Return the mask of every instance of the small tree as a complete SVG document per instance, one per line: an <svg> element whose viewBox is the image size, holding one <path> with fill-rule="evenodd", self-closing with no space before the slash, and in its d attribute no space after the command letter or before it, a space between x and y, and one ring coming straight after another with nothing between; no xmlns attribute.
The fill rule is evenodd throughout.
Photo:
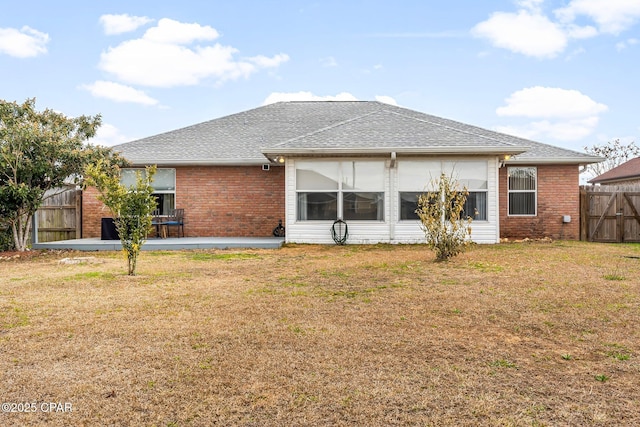
<svg viewBox="0 0 640 427"><path fill-rule="evenodd" d="M128 262L128 275L135 275L138 257L152 224L152 214L157 204L151 184L156 170L155 166L147 167L144 172L136 172L136 186L127 187L120 183L120 168L99 160L96 164L87 166L85 173L85 186L95 186L100 194L97 198L109 208L113 215L122 246Z"/></svg>
<svg viewBox="0 0 640 427"><path fill-rule="evenodd" d="M0 214L11 229L16 250L23 251L27 248L33 215L41 205L46 191L59 186L66 181L78 178L87 164L101 157L109 156L112 150L87 144L87 140L94 136L101 123L100 116L82 116L70 118L51 110L37 111L35 107L35 99L29 99L22 104L0 100Z"/></svg>
<svg viewBox="0 0 640 427"><path fill-rule="evenodd" d="M459 189L456 181L442 173L439 179L433 180L430 187L434 189L421 195L418 200L418 207L416 211L421 222L421 227L424 231L428 247L435 251L437 261L444 261L463 252L469 242L472 218L468 216L464 218L464 204L469 193L466 188Z"/></svg>

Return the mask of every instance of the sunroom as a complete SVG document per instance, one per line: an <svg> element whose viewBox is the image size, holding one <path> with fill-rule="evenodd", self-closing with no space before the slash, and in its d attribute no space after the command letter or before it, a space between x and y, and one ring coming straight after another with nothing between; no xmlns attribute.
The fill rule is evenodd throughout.
<svg viewBox="0 0 640 427"><path fill-rule="evenodd" d="M469 193L465 207L465 214L473 218L471 239L479 243L495 243L499 241L497 176L500 160L498 156L455 157L451 156L411 157L398 157L394 155L391 159L354 157L332 158L307 158L303 157L287 159L286 170L286 214L287 241L298 243L332 243L331 227L338 218L348 225L348 243L417 243L425 241L416 212L418 196L434 187L435 181L443 174L454 179L461 189L466 188Z"/></svg>

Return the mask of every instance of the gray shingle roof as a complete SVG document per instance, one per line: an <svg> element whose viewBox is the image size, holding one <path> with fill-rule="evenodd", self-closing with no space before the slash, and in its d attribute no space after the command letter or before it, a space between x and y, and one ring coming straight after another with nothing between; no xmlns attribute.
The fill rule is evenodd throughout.
<svg viewBox="0 0 640 427"><path fill-rule="evenodd" d="M477 127L399 107L372 101L319 101L313 102L280 102L116 146L115 149L136 165L145 164L173 165L188 164L265 164L266 156L301 154L383 154L392 152L415 154L426 153L491 154L518 154L509 162L550 162L589 163L599 160L592 156L495 132Z"/></svg>

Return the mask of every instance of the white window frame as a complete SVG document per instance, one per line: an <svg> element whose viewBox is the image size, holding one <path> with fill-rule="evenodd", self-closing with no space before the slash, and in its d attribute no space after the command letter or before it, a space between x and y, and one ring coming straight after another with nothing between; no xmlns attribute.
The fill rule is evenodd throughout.
<svg viewBox="0 0 640 427"><path fill-rule="evenodd" d="M344 219L344 193L376 193L381 195L382 199L382 206L379 210L379 215L382 219L347 219L350 221L354 221L359 223L368 221L370 222L385 223L386 200L384 186L385 175L386 173L383 160L340 159L342 160L328 160L310 161L304 160L298 162L295 167L296 175L298 170L298 164L307 162L316 164L323 163L333 163L337 164L337 176L335 177L337 182L337 188L317 189L299 189L297 183L297 174L296 177L296 194L295 201L296 210L295 214L296 222L300 222L329 221L327 220L316 220L300 219L301 216L299 211L300 207L298 201L300 193L337 193L336 206L336 219ZM347 188L346 177L343 173L343 165L350 162L371 163L380 163L382 171L380 189L376 190L368 189L364 189L360 190Z"/></svg>
<svg viewBox="0 0 640 427"><path fill-rule="evenodd" d="M507 215L510 217L537 217L538 192L538 170L536 166L508 166L507 169ZM518 169L532 169L535 174L534 186L536 187L532 190L512 190L510 187L510 177L511 171ZM534 195L534 212L525 214L512 214L511 212L510 193L533 193Z"/></svg>

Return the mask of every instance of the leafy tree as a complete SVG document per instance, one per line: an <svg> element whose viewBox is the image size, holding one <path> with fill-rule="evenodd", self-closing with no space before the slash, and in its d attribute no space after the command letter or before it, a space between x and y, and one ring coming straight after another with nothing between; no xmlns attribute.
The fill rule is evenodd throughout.
<svg viewBox="0 0 640 427"><path fill-rule="evenodd" d="M433 180L430 187L434 189L421 195L418 200L418 207L416 211L419 217L429 248L435 251L437 261L444 261L464 251L470 240L472 217L464 218L464 204L469 193L466 188L459 189L457 182L443 173L439 179Z"/></svg>
<svg viewBox="0 0 640 427"><path fill-rule="evenodd" d="M152 214L156 207L156 198L152 195L153 191L151 184L156 171L156 166L147 167L144 172L136 172L136 186L127 187L120 182L120 168L101 160L96 163L88 166L85 170L85 186L95 186L100 194L97 198L107 206L114 216L116 226L128 263L128 275L135 275L138 257L152 224Z"/></svg>
<svg viewBox="0 0 640 427"><path fill-rule="evenodd" d="M594 177L598 176L610 170L635 157L640 156L640 148L633 142L625 144L618 139L599 145L594 145L590 147L585 146L584 149L586 153L602 157L606 160L599 163L589 165L586 170Z"/></svg>
<svg viewBox="0 0 640 427"><path fill-rule="evenodd" d="M19 251L23 251L27 248L33 215L40 206L47 191L71 180L78 181L85 166L101 157L108 157L112 150L84 143L93 136L101 123L101 116L84 116L69 118L60 113L51 110L37 111L35 107L35 99L28 99L22 104L0 100L0 216L8 222L12 231L15 248Z"/></svg>

